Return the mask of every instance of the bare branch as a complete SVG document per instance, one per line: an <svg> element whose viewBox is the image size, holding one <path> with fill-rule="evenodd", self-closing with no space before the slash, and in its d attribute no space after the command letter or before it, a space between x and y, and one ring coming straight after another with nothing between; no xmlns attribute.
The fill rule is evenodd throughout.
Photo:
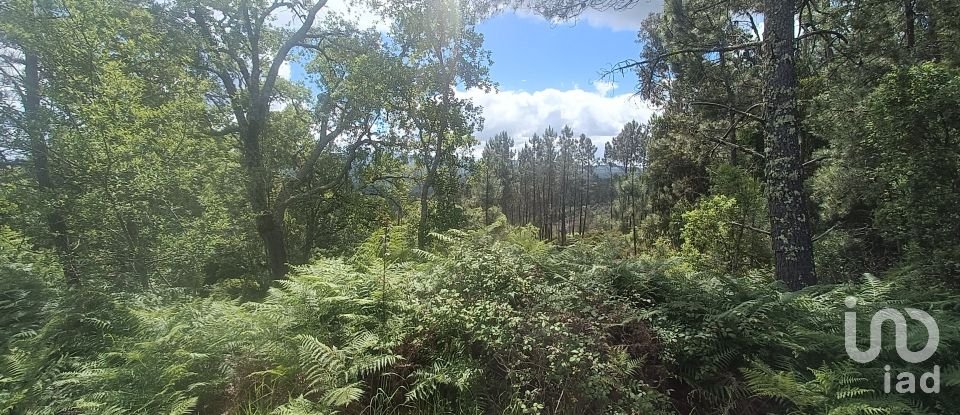
<svg viewBox="0 0 960 415"><path fill-rule="evenodd" d="M699 101L695 101L690 103L691 105L698 106L705 106L716 107L728 110L761 123L763 123L766 121L761 117L751 113L747 111L741 110L725 104L712 102ZM751 109L756 107L758 105L753 105Z"/></svg>
<svg viewBox="0 0 960 415"><path fill-rule="evenodd" d="M741 150L754 156L761 159L765 158L763 154L755 150L720 138L713 137L709 136L702 132L698 131L702 137L712 142Z"/></svg>
<svg viewBox="0 0 960 415"><path fill-rule="evenodd" d="M603 73L604 77L616 72L620 72L622 74L625 70L636 67L660 63L667 58L681 54L696 53L704 54L707 53L723 53L754 48L761 46L762 42L756 41L735 45L725 46L703 47L686 48L661 54L653 58L641 61L630 60L626 60L619 63L610 70Z"/></svg>
<svg viewBox="0 0 960 415"><path fill-rule="evenodd" d="M817 235L812 238L812 241L815 242L822 238L826 236L835 229L842 224L842 221L839 221L833 225L829 228L823 232Z"/></svg>
<svg viewBox="0 0 960 415"><path fill-rule="evenodd" d="M806 32L796 37L797 42L806 38L817 36L821 36L829 38L835 38L840 40L844 43L848 43L846 37L841 33L837 31L829 30L813 30L815 31Z"/></svg>
<svg viewBox="0 0 960 415"><path fill-rule="evenodd" d="M807 161L802 164L802 167L807 167L807 166L815 164L825 160L829 160L831 158L828 156L821 156Z"/></svg>

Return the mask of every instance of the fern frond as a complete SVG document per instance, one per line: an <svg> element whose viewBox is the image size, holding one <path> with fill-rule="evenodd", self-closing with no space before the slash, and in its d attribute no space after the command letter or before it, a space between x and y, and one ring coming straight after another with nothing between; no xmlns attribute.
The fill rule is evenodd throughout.
<svg viewBox="0 0 960 415"><path fill-rule="evenodd" d="M178 401L173 404L168 412L168 415L189 415L193 410L197 403L198 399L197 397L190 397L192 398L183 399Z"/></svg>
<svg viewBox="0 0 960 415"><path fill-rule="evenodd" d="M364 395L364 383L362 382L356 382L340 387L332 389L326 392L321 399L322 403L332 406L345 406L358 401Z"/></svg>

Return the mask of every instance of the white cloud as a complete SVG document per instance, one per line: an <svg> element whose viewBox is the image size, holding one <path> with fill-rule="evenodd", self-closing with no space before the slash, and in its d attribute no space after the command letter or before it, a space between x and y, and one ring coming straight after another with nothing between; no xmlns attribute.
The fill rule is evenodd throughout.
<svg viewBox="0 0 960 415"><path fill-rule="evenodd" d="M317 23L328 17L335 16L354 23L361 29L366 29L373 28L380 32L385 32L389 29L391 22L383 18L378 14L372 10L368 4L349 0L330 0L323 7L318 15ZM271 23L276 26L291 29L297 28L301 24L302 20L292 12L289 8L281 7L273 15L274 19Z"/></svg>
<svg viewBox="0 0 960 415"><path fill-rule="evenodd" d="M289 61L284 61L281 65L278 74L279 77L286 80L290 80L291 78L291 65Z"/></svg>
<svg viewBox="0 0 960 415"><path fill-rule="evenodd" d="M269 110L275 112L283 111L289 104L290 103L286 100L282 99L279 99L272 101L269 107Z"/></svg>
<svg viewBox="0 0 960 415"><path fill-rule="evenodd" d="M484 129L476 134L483 141L502 131L507 131L519 145L535 133L541 133L548 125L557 130L568 124L577 134L583 133L592 138L598 147L618 133L624 124L632 120L647 121L655 111L649 104L637 98L632 93L612 94L617 84L597 80L594 84L596 91L589 91L578 88L561 90L551 88L532 92L517 90L512 91L488 92L477 89L458 91L459 97L472 99L474 103L483 107Z"/></svg>
<svg viewBox="0 0 960 415"><path fill-rule="evenodd" d="M637 31L640 29L643 22L650 14L662 11L663 7L663 0L639 0L629 7L620 10L614 9L603 10L589 9L584 11L580 17L579 21L585 21L592 26L609 28L614 30Z"/></svg>
<svg viewBox="0 0 960 415"><path fill-rule="evenodd" d="M353 0L329 0L325 7L327 15L336 15L349 21L353 22L361 29L368 29L372 28L382 33L388 31L392 22L373 10L366 2L357 2Z"/></svg>
<svg viewBox="0 0 960 415"><path fill-rule="evenodd" d="M617 83L610 81L597 80L593 82L593 84L599 94L603 96L607 96L607 94L616 89L618 85Z"/></svg>
<svg viewBox="0 0 960 415"><path fill-rule="evenodd" d="M552 21L553 24L562 25L575 25L585 23L593 27L606 28L616 31L639 31L643 22L650 14L661 12L664 4L663 0L637 0L634 4L620 9L610 8L600 10L591 8L585 9L577 18L566 21ZM547 19L529 10L520 9L514 12L518 16L543 21Z"/></svg>

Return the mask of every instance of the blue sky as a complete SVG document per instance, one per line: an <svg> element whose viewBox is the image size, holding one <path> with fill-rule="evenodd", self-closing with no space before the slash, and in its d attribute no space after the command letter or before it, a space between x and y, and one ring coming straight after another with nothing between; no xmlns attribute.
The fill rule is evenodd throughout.
<svg viewBox="0 0 960 415"><path fill-rule="evenodd" d="M635 8L618 11L586 11L577 22L554 23L528 13L508 12L481 23L478 28L484 35L484 47L492 53L491 77L499 86L495 93L476 90L461 91L460 95L471 99L484 108L484 128L476 133L481 142L501 131L507 131L520 146L534 133L551 126L557 129L569 124L577 133L588 134L599 148L620 130L623 125L631 120L646 121L655 112L648 104L633 96L637 78L631 74L615 79L601 79L601 72L626 59L639 55L640 45L636 42L638 30L644 18L662 8L662 0L639 0Z"/></svg>
<svg viewBox="0 0 960 415"><path fill-rule="evenodd" d="M637 78L631 74L615 79L600 79L600 72L623 60L636 57L641 47L636 42L637 32L643 20L651 13L662 9L663 0L637 0L634 7L624 10L586 10L576 22L555 23L523 11L500 14L480 24L478 28L484 35L484 47L492 53L491 79L499 85L496 91L462 90L457 94L483 107L484 129L475 133L481 143L501 131L509 132L519 147L534 133L543 131L548 125L558 129L568 124L578 133L588 134L599 148L631 120L646 121L655 111L646 103L633 96ZM386 24L373 15L360 12L356 17L361 25L386 30ZM331 13L351 15L351 0L330 0L328 7ZM285 77L303 80L303 68L295 63L285 68Z"/></svg>
<svg viewBox="0 0 960 415"><path fill-rule="evenodd" d="M608 27L599 27L585 23L571 24L566 23L552 24L535 16L523 16L508 12L481 23L478 30L484 35L484 46L491 51L494 63L491 69L491 77L505 90L538 90L548 88L568 89L577 86L589 86L600 78L598 73L625 59L636 55L639 47L635 40L637 32L630 30L615 30Z"/></svg>

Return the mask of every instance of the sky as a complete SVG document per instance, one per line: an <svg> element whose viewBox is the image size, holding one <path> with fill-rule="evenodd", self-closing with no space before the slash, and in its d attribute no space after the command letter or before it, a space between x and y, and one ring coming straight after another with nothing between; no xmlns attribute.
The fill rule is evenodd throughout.
<svg viewBox="0 0 960 415"><path fill-rule="evenodd" d="M599 148L631 120L646 121L653 112L649 105L633 95L637 79L630 74L614 79L601 77L601 73L626 59L636 57L641 47L636 41L638 28L646 16L662 7L662 1L640 0L634 8L618 11L587 11L578 21L557 23L523 12L508 12L481 23L477 29L484 35L484 47L492 53L491 79L499 85L496 91L488 92L477 90L459 91L460 96L470 98L484 108L484 127L476 136L483 142L501 131L508 131L519 147L533 134L551 126L558 130L568 124L577 132L590 136Z"/></svg>
<svg viewBox="0 0 960 415"><path fill-rule="evenodd" d="M484 127L476 136L483 142L502 130L509 133L519 147L533 134L551 126L558 130L565 125L592 138L599 149L630 120L646 121L654 111L647 104L634 96L636 78L630 74L614 79L601 77L601 73L626 59L636 57L641 47L636 41L640 24L649 13L658 10L661 3L640 1L634 8L620 11L588 11L576 22L557 23L522 12L511 12L499 15L480 24L478 28L484 36L484 47L491 52L493 63L490 69L491 78L499 85L496 91L488 92L477 90L460 91L460 96L470 98L483 108Z"/></svg>
<svg viewBox="0 0 960 415"><path fill-rule="evenodd" d="M587 10L574 22L553 22L524 11L508 11L481 23L477 28L484 36L484 47L491 52L493 63L490 69L491 78L498 86L495 91L459 90L458 96L471 99L483 108L484 127L475 134L481 143L502 131L509 132L519 148L533 134L551 126L558 130L568 124L578 133L589 135L602 153L603 144L617 134L622 126L631 120L646 121L655 110L634 95L637 79L631 74L615 79L601 78L601 72L626 59L635 58L641 47L636 41L641 22L650 14L662 8L663 0L638 0L633 7L625 10ZM284 68L286 78L302 79L304 70L295 63ZM361 13L359 19L362 26L372 26L384 31L387 25ZM329 9L335 12L348 9L348 0L330 0Z"/></svg>

